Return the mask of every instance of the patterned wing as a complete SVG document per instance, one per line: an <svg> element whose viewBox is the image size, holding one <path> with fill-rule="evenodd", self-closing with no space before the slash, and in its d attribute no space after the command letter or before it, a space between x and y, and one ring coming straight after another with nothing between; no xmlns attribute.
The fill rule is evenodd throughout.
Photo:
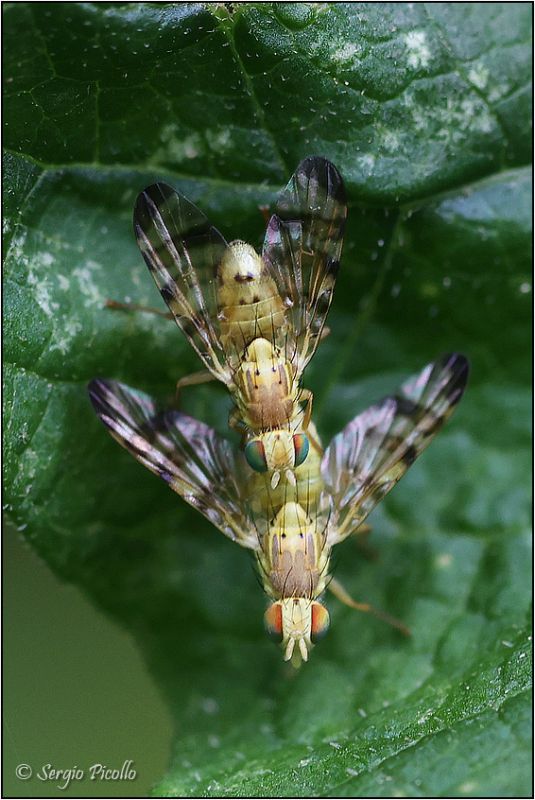
<svg viewBox="0 0 535 800"><path fill-rule="evenodd" d="M96 412L116 440L147 468L160 477L176 492L199 511L227 536L245 547L255 548L258 544L256 530L244 513L236 477L236 467L231 445L205 424L177 411L170 410L159 412L152 398L119 382L95 379L88 386L89 396Z"/></svg>
<svg viewBox="0 0 535 800"><path fill-rule="evenodd" d="M290 310L295 340L289 344L295 348L297 373L298 377L312 356L320 339L331 300L340 261L347 210L344 185L341 176L333 164L321 157L309 157L302 161L277 201L276 212L269 222L264 243L263 256L275 279L280 293Z"/></svg>
<svg viewBox="0 0 535 800"><path fill-rule="evenodd" d="M469 371L467 358L459 354L449 354L430 364L403 385L398 393L369 408L349 423L343 431L334 438L324 455L321 469L331 504L331 516L329 522L329 541L331 546L344 539L360 525L376 505L395 485L444 424L463 394Z"/></svg>
<svg viewBox="0 0 535 800"><path fill-rule="evenodd" d="M204 214L192 203L165 183L157 183L148 187L138 195L134 210L134 229L138 245L162 296L180 327L208 369L218 379L228 384L231 372L226 368L224 351L221 345L217 318L216 269L228 246L221 234L209 222Z"/></svg>

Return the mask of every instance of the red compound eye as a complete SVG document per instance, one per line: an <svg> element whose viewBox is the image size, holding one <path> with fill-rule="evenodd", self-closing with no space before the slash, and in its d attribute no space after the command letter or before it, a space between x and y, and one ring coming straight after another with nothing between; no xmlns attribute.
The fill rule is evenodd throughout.
<svg viewBox="0 0 535 800"><path fill-rule="evenodd" d="M264 621L266 630L270 638L277 643L281 643L283 635L282 616L282 607L280 603L273 603L266 611L264 615Z"/></svg>
<svg viewBox="0 0 535 800"><path fill-rule="evenodd" d="M320 603L313 603L311 611L311 641L315 643L323 638L326 634L329 628L330 622L329 614L326 608Z"/></svg>
<svg viewBox="0 0 535 800"><path fill-rule="evenodd" d="M294 450L295 455L294 462L295 467L299 466L303 463L307 456L309 451L309 441L308 437L304 434L296 434L293 436Z"/></svg>

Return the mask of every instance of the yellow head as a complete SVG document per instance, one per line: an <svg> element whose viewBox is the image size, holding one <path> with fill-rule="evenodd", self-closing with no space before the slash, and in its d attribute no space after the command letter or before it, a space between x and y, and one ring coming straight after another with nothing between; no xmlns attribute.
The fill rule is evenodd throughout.
<svg viewBox="0 0 535 800"><path fill-rule="evenodd" d="M305 433L293 433L287 430L265 431L261 436L250 439L245 447L245 456L249 466L257 472L271 472L271 486L274 490L280 482L281 472L285 473L286 478L293 487L296 482L293 470L304 462L309 452L309 439Z"/></svg>
<svg viewBox="0 0 535 800"><path fill-rule="evenodd" d="M330 621L327 609L319 602L306 598L295 598L291 597L276 601L269 606L265 613L264 619L267 632L272 639L281 645L284 652L284 660L291 661L293 666L298 667L302 660L307 662L309 653L315 643L325 636L328 630Z"/></svg>

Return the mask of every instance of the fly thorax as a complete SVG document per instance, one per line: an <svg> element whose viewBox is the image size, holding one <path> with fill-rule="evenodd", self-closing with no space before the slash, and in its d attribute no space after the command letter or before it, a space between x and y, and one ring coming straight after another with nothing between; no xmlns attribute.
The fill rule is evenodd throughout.
<svg viewBox="0 0 535 800"><path fill-rule="evenodd" d="M290 364L283 358L279 350L266 339L257 338L246 349L241 363L235 374L236 396L238 405L247 425L254 430L263 430L284 428L292 419L297 409L296 397L297 391L294 385L293 371Z"/></svg>
<svg viewBox="0 0 535 800"><path fill-rule="evenodd" d="M309 529L312 524L312 521L302 506L296 502L288 502L279 510L273 522L273 527L288 532L288 534L297 535Z"/></svg>
<svg viewBox="0 0 535 800"><path fill-rule="evenodd" d="M245 348L244 355L244 362L256 365L259 367L267 367L279 361L284 361L280 350L272 344L272 342L262 337L258 337Z"/></svg>
<svg viewBox="0 0 535 800"><path fill-rule="evenodd" d="M276 596L281 598L298 596L311 598L315 596L321 571L321 542L315 525L299 503L287 502L279 511L272 522L264 547L270 582Z"/></svg>
<svg viewBox="0 0 535 800"><path fill-rule="evenodd" d="M221 339L226 350L240 350L255 338L266 336L275 341L284 343L286 328L286 310L275 283L261 256L257 254L252 246L242 241L234 241L228 246L218 267L217 298L220 315Z"/></svg>

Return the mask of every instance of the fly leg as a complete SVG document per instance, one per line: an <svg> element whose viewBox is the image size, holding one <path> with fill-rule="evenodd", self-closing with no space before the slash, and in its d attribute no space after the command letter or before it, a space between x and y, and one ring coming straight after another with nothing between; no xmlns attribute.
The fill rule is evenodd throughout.
<svg viewBox="0 0 535 800"><path fill-rule="evenodd" d="M236 407L229 413L228 423L230 428L240 434L241 438L241 447L244 449L246 442L247 427L243 421Z"/></svg>
<svg viewBox="0 0 535 800"><path fill-rule="evenodd" d="M406 636L411 636L410 630L399 620L377 609L368 603L361 603L354 601L347 591L338 580L332 579L328 586L330 590L341 602L350 607L357 610L370 613L374 616L397 629Z"/></svg>
<svg viewBox="0 0 535 800"><path fill-rule="evenodd" d="M316 438L310 433L309 428L312 412L313 394L310 390L302 388L299 394L299 402L305 402L305 410L303 420L303 428L307 433L310 442L316 451L321 455L323 454L323 448Z"/></svg>
<svg viewBox="0 0 535 800"><path fill-rule="evenodd" d="M259 205L258 208L263 218L266 225L269 223L271 217L269 205Z"/></svg>
<svg viewBox="0 0 535 800"><path fill-rule="evenodd" d="M111 309L132 312L144 312L160 316L170 320L174 319L173 313L164 311L152 307L134 303L125 303L109 299L105 303L105 307Z"/></svg>
<svg viewBox="0 0 535 800"><path fill-rule="evenodd" d="M214 375L208 370L201 370L201 371L193 373L182 378L176 383L175 392L175 402L178 404L180 392L184 387L189 386L203 384L216 379Z"/></svg>

